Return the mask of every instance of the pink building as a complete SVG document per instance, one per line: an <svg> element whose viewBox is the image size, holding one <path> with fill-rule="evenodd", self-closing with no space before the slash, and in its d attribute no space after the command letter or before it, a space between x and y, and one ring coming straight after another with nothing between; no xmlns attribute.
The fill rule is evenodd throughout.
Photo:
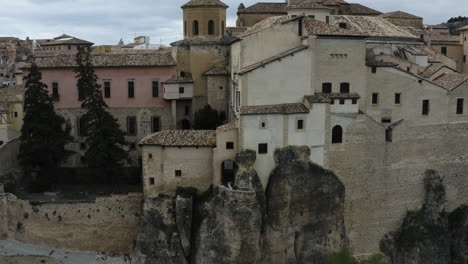
<svg viewBox="0 0 468 264"><path fill-rule="evenodd" d="M91 46L94 44L91 42L74 37L64 34L60 36L50 40L44 40L40 41L39 48L34 50L34 56L36 60L52 57L59 54L68 55L75 55L78 51L79 47L86 46Z"/></svg>
<svg viewBox="0 0 468 264"><path fill-rule="evenodd" d="M133 51L129 53L94 53L92 58L102 91L110 112L117 118L122 129L127 132L127 140L131 143L130 148L135 159L139 156L137 142L148 134L168 129L175 129L175 118L171 109L171 103L164 99L163 83L176 73L176 63L171 54L171 49L161 49L156 51ZM76 86L75 56L67 55L58 55L37 63L42 72L42 81L48 86L57 111L72 124L72 133L78 141L69 148L81 154L71 158L69 166L77 167L85 163L82 157L86 149L80 131L80 118L84 112L81 108L80 94Z"/></svg>

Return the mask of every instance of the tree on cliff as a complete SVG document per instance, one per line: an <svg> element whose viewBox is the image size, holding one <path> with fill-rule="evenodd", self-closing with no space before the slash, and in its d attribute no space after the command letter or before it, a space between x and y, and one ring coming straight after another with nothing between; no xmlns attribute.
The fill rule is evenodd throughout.
<svg viewBox="0 0 468 264"><path fill-rule="evenodd" d="M76 62L78 66L75 71L77 72L77 86L79 93L79 99L82 100L82 108L86 110L85 114L80 119L80 129L83 135L86 139L87 150L85 156L88 167L103 169L108 177L117 169L123 166L124 162L128 160L128 152L123 148L128 144L125 140L125 134L121 129L115 118L106 110L107 106L102 95L101 87L97 82L98 79L91 61L91 47L80 48L76 56Z"/></svg>
<svg viewBox="0 0 468 264"><path fill-rule="evenodd" d="M224 120L224 118L214 109L209 105L206 105L206 106L195 113L194 120L194 129L199 130L213 130L220 125L221 125Z"/></svg>
<svg viewBox="0 0 468 264"><path fill-rule="evenodd" d="M45 84L41 82L42 75L36 64L32 64L29 73L25 78L25 89L24 108L25 114L24 119L24 123L21 130L19 160L21 166L28 177L34 172L38 173L37 183L45 187L52 182L50 171L66 160L73 152L65 149L66 145L74 140L70 135L71 126L60 116L55 113L53 104Z"/></svg>

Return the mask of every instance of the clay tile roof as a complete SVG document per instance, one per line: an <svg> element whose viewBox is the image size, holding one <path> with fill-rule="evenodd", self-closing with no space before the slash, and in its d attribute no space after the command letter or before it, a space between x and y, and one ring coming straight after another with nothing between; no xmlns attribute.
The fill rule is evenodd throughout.
<svg viewBox="0 0 468 264"><path fill-rule="evenodd" d="M259 32L272 27L281 23L288 20L290 18L286 16L275 16L273 17L269 17L256 24L252 26L247 28L239 37L242 38Z"/></svg>
<svg viewBox="0 0 468 264"><path fill-rule="evenodd" d="M433 33L431 37L431 41L434 42L452 42L455 44L460 44L460 36L450 35L452 34L446 33Z"/></svg>
<svg viewBox="0 0 468 264"><path fill-rule="evenodd" d="M305 95L305 100L306 100L310 103L331 103L331 99L323 94L314 94L316 95L306 96Z"/></svg>
<svg viewBox="0 0 468 264"><path fill-rule="evenodd" d="M119 52L105 53L98 53L92 54L91 59L94 67L152 67L175 66L176 63L172 56L170 49L161 49L154 51L143 51L145 52L134 51L126 53ZM72 68L77 66L74 55L57 55L56 56L39 61L37 64L39 68Z"/></svg>
<svg viewBox="0 0 468 264"><path fill-rule="evenodd" d="M405 12L399 11L393 11L395 12L390 12L382 14L381 16L385 18L389 18L406 19L420 19L422 18Z"/></svg>
<svg viewBox="0 0 468 264"><path fill-rule="evenodd" d="M328 7L318 3L314 1L305 1L296 4L292 4L287 7L287 9L332 9Z"/></svg>
<svg viewBox="0 0 468 264"><path fill-rule="evenodd" d="M339 15L337 16L330 16L330 24L337 26L341 23L346 23L348 30L352 30L371 37L403 38L420 39L416 36L404 29L395 25L381 17L367 16L355 16Z"/></svg>
<svg viewBox="0 0 468 264"><path fill-rule="evenodd" d="M463 74L454 73L450 74L444 74L438 78L434 80L434 82L450 90L451 90L456 88L465 82L468 81L468 74Z"/></svg>
<svg viewBox="0 0 468 264"><path fill-rule="evenodd" d="M183 5L182 8L202 7L208 6L213 7L217 7L228 8L228 5L218 0L190 0L190 1Z"/></svg>
<svg viewBox="0 0 468 264"><path fill-rule="evenodd" d="M90 46L94 44L94 43L84 40L66 35L65 34L55 38L54 39L54 40L47 42L41 44L41 46L45 46L64 45L88 45Z"/></svg>
<svg viewBox="0 0 468 264"><path fill-rule="evenodd" d="M394 67L398 66L398 64L393 62L381 61L379 61L374 58L372 58L368 57L367 59L366 57L366 66L371 67Z"/></svg>
<svg viewBox="0 0 468 264"><path fill-rule="evenodd" d="M353 15L380 15L383 13L381 12L368 7L362 5L357 3L350 3L350 14Z"/></svg>
<svg viewBox="0 0 468 264"><path fill-rule="evenodd" d="M211 68L206 72L205 71L205 75L229 75L230 73L230 69L229 71L228 67L222 65L218 65Z"/></svg>
<svg viewBox="0 0 468 264"><path fill-rule="evenodd" d="M171 147L216 147L216 137L215 130L167 130L149 135L144 138L140 141L139 145L149 145Z"/></svg>
<svg viewBox="0 0 468 264"><path fill-rule="evenodd" d="M322 93L317 93L314 95L318 96L329 97L327 98L334 99L358 99L360 98L359 94L355 93L328 93L330 94Z"/></svg>
<svg viewBox="0 0 468 264"><path fill-rule="evenodd" d="M224 125L217 127L216 132L219 133L228 131L233 130L238 128L237 123L235 122L230 122L232 123L228 123Z"/></svg>
<svg viewBox="0 0 468 264"><path fill-rule="evenodd" d="M339 22L335 25L329 24L313 19L306 17L308 18L304 18L304 26L306 30L309 35L317 35L344 36L365 37L368 35L365 33L356 31L352 29L345 29L338 27ZM334 17L333 15L331 18Z"/></svg>
<svg viewBox="0 0 468 264"><path fill-rule="evenodd" d="M177 74L173 75L165 82L163 83L168 84L172 84L189 83L193 83L192 75L189 73L185 73L182 77L180 73Z"/></svg>
<svg viewBox="0 0 468 264"><path fill-rule="evenodd" d="M272 114L290 114L309 113L310 111L304 104L300 103L295 103L293 104L283 104L271 105L249 106L245 106L241 107L240 114L243 115L249 115Z"/></svg>
<svg viewBox="0 0 468 264"><path fill-rule="evenodd" d="M245 8L246 7L243 8L238 10L238 13L268 13L283 14L287 14L286 10L287 4L288 3L280 3L260 2Z"/></svg>
<svg viewBox="0 0 468 264"><path fill-rule="evenodd" d="M249 72L266 65L270 63L290 55L308 48L308 46L306 45L301 45L299 46L281 53L266 59L253 64L246 67L241 70L238 74L241 75Z"/></svg>
<svg viewBox="0 0 468 264"><path fill-rule="evenodd" d="M446 66L441 63L434 63L424 69L419 75L425 78L429 78L432 76L441 69L448 66Z"/></svg>

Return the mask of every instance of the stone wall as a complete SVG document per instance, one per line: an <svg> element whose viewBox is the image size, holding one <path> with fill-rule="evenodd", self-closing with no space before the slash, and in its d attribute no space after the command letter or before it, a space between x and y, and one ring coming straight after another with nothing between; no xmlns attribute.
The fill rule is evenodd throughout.
<svg viewBox="0 0 468 264"><path fill-rule="evenodd" d="M12 238L25 243L82 251L100 251L115 255L129 254L132 250L134 241L136 237L138 220L142 210L142 194L134 194L97 198L95 202L77 203L50 203L32 206L28 201L20 200L10 194L0 194L0 238Z"/></svg>
<svg viewBox="0 0 468 264"><path fill-rule="evenodd" d="M19 169L19 166L17 157L19 153L19 149L20 141L19 139L15 139L1 146L0 147L0 179L2 179L2 176L6 175L10 173Z"/></svg>
<svg viewBox="0 0 468 264"><path fill-rule="evenodd" d="M356 120L346 131L343 144L335 144L330 147L329 158L329 168L337 174L346 187L346 226L350 240L351 250L356 255L374 253L379 251L379 242L385 233L397 229L408 210L417 209L422 205L424 197L423 179L426 169L438 170L445 179L447 189L448 209L451 210L468 201L466 174L468 170L468 159L467 152L468 136L466 132L468 128L468 123L442 124L431 124L415 126L405 121L393 128L392 137L392 142L385 142L385 126L379 124L363 115L359 115Z"/></svg>

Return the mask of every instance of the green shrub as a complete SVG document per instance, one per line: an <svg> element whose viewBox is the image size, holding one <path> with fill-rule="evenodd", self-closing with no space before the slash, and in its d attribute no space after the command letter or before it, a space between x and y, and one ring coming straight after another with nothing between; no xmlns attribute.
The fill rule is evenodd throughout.
<svg viewBox="0 0 468 264"><path fill-rule="evenodd" d="M29 205L36 206L41 205L41 202L36 200L33 200L29 202L31 204Z"/></svg>
<svg viewBox="0 0 468 264"><path fill-rule="evenodd" d="M375 254L368 260L362 261L359 263L364 264L388 264L388 263L383 255L379 254Z"/></svg>
<svg viewBox="0 0 468 264"><path fill-rule="evenodd" d="M332 253L329 257L329 259L323 264L359 264L359 262L354 259L350 252L346 251L344 251L340 252Z"/></svg>

